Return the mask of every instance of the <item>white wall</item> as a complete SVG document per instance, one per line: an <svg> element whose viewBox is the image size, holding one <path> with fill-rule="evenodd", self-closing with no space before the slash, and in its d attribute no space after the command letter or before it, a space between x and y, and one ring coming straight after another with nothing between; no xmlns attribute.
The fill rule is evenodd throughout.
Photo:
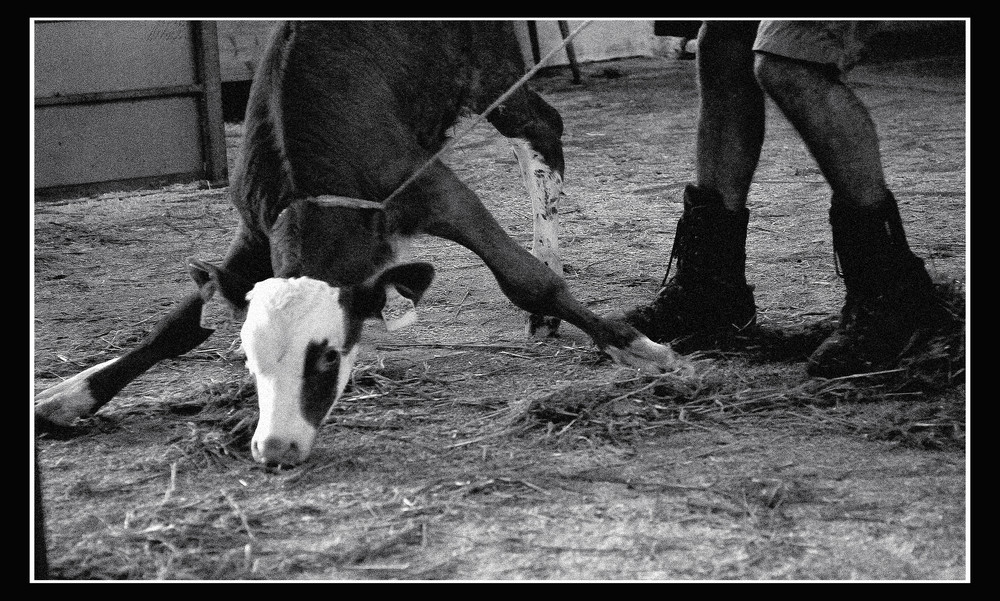
<svg viewBox="0 0 1000 601"><path fill-rule="evenodd" d="M580 63L636 56L663 55L664 39L654 36L652 20L604 19L594 20L572 40L577 59ZM265 20L221 20L218 25L220 58L223 81L241 81L250 79L271 27L276 22ZM537 20L540 52L541 58L562 42L557 20ZM527 68L534 65L526 21L517 19L515 29L517 33ZM569 65L567 55L564 49L551 58L548 65ZM586 21L582 20L568 20L568 31L573 32Z"/></svg>
<svg viewBox="0 0 1000 601"><path fill-rule="evenodd" d="M663 39L654 35L653 20L605 19L594 19L572 41L578 63L589 62L636 56L652 56L662 53ZM562 37L556 20L536 20L539 42L540 55L543 59L548 53L562 42ZM534 64L526 21L517 22L516 29L526 63L529 67ZM568 65L569 61L565 51L559 51L551 58L546 65ZM568 33L575 31L586 20L568 20Z"/></svg>

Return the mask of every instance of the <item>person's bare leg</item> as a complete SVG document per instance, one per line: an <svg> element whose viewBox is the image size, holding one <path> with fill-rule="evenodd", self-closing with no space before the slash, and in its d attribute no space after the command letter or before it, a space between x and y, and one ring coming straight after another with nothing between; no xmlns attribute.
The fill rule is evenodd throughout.
<svg viewBox="0 0 1000 601"><path fill-rule="evenodd" d="M834 202L843 202L858 207L874 207L885 203L887 189L884 176L877 132L868 110L848 86L841 81L835 69L769 54L761 53L756 60L755 71L760 84L799 133L833 191Z"/></svg>
<svg viewBox="0 0 1000 601"><path fill-rule="evenodd" d="M837 329L810 355L808 370L811 375L834 377L886 369L896 365L905 349L946 319L935 301L934 287L921 259L910 251L896 201L885 183L877 132L867 108L841 80L838 71L832 67L761 53L756 60L755 72L760 84L798 131L833 191L830 213L834 249L847 292Z"/></svg>
<svg viewBox="0 0 1000 601"><path fill-rule="evenodd" d="M765 131L765 109L764 96L754 76L754 53L752 48L757 29L757 21L706 22L699 33L697 54L700 97L700 109L696 145L696 182L698 187L719 192L727 209L735 211L745 206L748 191L758 164Z"/></svg>
<svg viewBox="0 0 1000 601"><path fill-rule="evenodd" d="M745 246L749 214L746 208L747 195L759 160L764 135L765 115L764 96L755 79L753 45L757 30L756 21L706 22L701 28L697 52L700 107L696 144L696 184L686 186L684 192L684 211L677 224L673 247L661 287L652 303L635 308L624 315L625 320L654 340L672 342L680 352L720 347L755 323L756 309L751 286L747 285L745 274ZM676 260L676 273L670 278L671 263Z"/></svg>

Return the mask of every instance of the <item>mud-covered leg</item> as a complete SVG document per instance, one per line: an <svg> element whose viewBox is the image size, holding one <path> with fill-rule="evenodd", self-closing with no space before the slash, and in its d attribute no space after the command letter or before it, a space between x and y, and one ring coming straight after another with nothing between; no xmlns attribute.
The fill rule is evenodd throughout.
<svg viewBox="0 0 1000 601"><path fill-rule="evenodd" d="M191 350L205 341L215 331L202 326L203 310L217 290L228 298L244 297L255 279L263 279L270 270L266 249L239 236L234 242L221 268L213 272L229 274L220 281L220 277L208 275L194 277L200 289L188 295L173 308L136 347L123 355L94 366L36 395L35 400L36 428L38 432L71 426L79 418L91 415L108 402L127 385L162 360L178 356ZM192 261L188 264L194 274L203 272L200 261Z"/></svg>
<svg viewBox="0 0 1000 601"><path fill-rule="evenodd" d="M564 166L561 140L562 122L558 112L532 91L523 88L503 105L502 109L490 114L489 119L499 132L508 138L518 162L532 206L533 230L531 253L561 278L563 274L562 260L559 252L558 201L562 193L562 181ZM552 316L529 314L525 325L530 336L555 336L560 320Z"/></svg>
<svg viewBox="0 0 1000 601"><path fill-rule="evenodd" d="M492 271L505 295L516 305L532 314L550 316L567 321L587 333L598 347L619 363L637 368L649 373L657 373L675 368L679 357L668 347L654 343L623 321L600 318L574 298L563 279L511 238L507 234L474 194L444 165L436 163L421 181L418 193L426 196L425 205L434 209L424 212L429 215L426 232L460 243L479 256Z"/></svg>

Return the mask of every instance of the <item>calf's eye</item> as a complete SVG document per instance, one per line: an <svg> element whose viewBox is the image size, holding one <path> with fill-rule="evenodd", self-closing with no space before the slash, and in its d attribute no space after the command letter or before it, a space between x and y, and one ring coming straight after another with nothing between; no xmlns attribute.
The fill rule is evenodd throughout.
<svg viewBox="0 0 1000 601"><path fill-rule="evenodd" d="M319 371L327 371L339 369L340 358L340 354L336 349L328 348L319 355L316 366Z"/></svg>

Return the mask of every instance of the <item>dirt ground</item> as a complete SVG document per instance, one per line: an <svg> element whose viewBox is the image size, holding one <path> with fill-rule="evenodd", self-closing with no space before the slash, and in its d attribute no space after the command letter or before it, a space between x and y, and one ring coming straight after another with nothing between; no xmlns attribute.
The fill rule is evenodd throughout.
<svg viewBox="0 0 1000 601"><path fill-rule="evenodd" d="M965 342L942 352L953 359L924 382L887 375L826 381L807 377L801 348L782 353L736 352L699 358L695 376L650 378L616 366L594 349L580 331L564 324L560 338L532 341L523 335L523 314L502 295L487 269L467 249L428 237L416 249L417 259L434 262L439 274L421 305L418 324L391 334L369 327L352 386L327 420L310 461L297 469L269 470L251 461L247 444L257 412L253 386L236 351L238 324L227 324L197 350L153 369L68 435L37 438L53 580L655 581L965 581L970 577ZM630 59L583 65L583 85L572 85L567 71L540 76L534 86L564 115L567 170L560 234L567 281L575 294L599 314L613 313L651 300L663 275L686 182L692 181L697 96L693 60ZM191 287L184 258L220 259L236 222L224 190L188 185L34 205L34 391L128 350ZM881 135L886 173L908 229L911 245L937 281L966 286L967 143L965 65L961 56L864 66L851 76ZM794 131L771 104L765 148L749 202L748 278L755 284L760 323L780 333L824 328L839 310L845 289L835 273L827 217L830 190ZM530 209L509 144L485 123L458 142L446 161L483 199L514 238L530 244ZM226 130L234 151L242 129L231 123Z"/></svg>

